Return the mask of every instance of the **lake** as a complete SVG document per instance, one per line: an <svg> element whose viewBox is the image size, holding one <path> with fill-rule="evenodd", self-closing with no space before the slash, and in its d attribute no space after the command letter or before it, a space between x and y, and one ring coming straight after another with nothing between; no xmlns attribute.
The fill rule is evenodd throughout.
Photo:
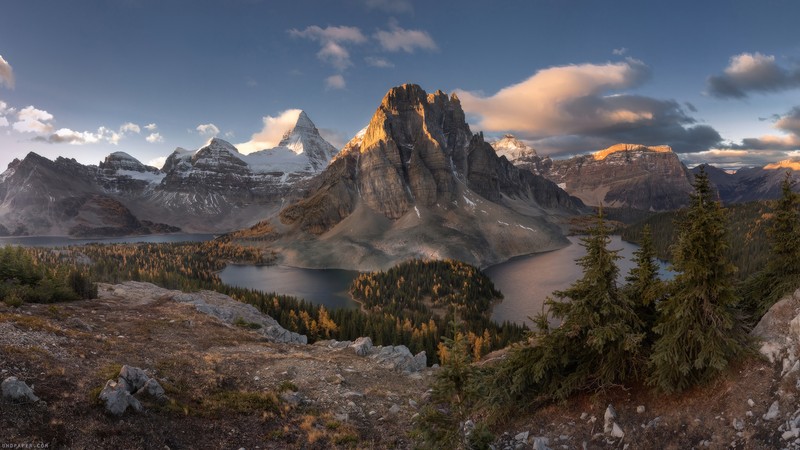
<svg viewBox="0 0 800 450"><path fill-rule="evenodd" d="M175 234L160 234L106 238L71 238L67 236L33 236L11 237L0 237L0 246L9 245L18 245L32 247L61 247L75 245L82 245L94 243L107 244L134 243L166 243L189 242L200 242L214 239L215 235L206 234L173 233Z"/></svg>
<svg viewBox="0 0 800 450"><path fill-rule="evenodd" d="M484 270L504 296L504 300L494 306L492 318L497 322L507 321L532 324L527 318L535 316L541 310L545 300L555 290L564 289L582 275L581 268L574 261L585 254L578 237L570 237L571 245L556 251L520 257L490 267ZM347 291L352 280L359 274L355 271L306 269L283 266L228 265L220 274L221 281L226 284L299 297L317 304L324 304L327 308L358 307L349 296ZM609 248L613 250L619 249L623 259L618 261L620 272L620 283L624 282L624 277L633 266L630 260L638 246L622 241L619 236L612 236ZM665 271L662 266L662 277L670 277Z"/></svg>

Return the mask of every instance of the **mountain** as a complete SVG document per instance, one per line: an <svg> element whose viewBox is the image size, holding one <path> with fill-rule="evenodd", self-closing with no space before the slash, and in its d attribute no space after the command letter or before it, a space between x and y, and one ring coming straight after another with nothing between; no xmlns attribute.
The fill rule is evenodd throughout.
<svg viewBox="0 0 800 450"><path fill-rule="evenodd" d="M589 205L597 206L622 207L658 211L676 209L687 205L689 201L689 194L693 192L688 171L669 146L647 146L635 144L618 144L589 155L579 156L564 160L554 160L550 169L543 173L547 178L557 183L569 193L579 198Z"/></svg>
<svg viewBox="0 0 800 450"><path fill-rule="evenodd" d="M504 157L510 162L518 167L529 170L536 174L542 174L547 172L552 166L552 161L548 156L542 157L536 154L536 150L516 138L510 134L506 134L503 138L491 143L491 144L498 156Z"/></svg>
<svg viewBox="0 0 800 450"><path fill-rule="evenodd" d="M787 173L800 184L800 162L793 160L785 160L759 167L743 168L731 173L709 165L702 165L708 174L711 182L717 191L720 199L724 204L738 203L750 201L776 199L781 196L781 185ZM692 169L692 173L698 173L700 165ZM800 185L796 185L795 189L800 192Z"/></svg>
<svg viewBox="0 0 800 450"><path fill-rule="evenodd" d="M302 194L305 184L325 167L337 151L319 135L318 130L304 112L300 112L294 126L285 132L279 146L244 155L228 142L215 137L195 152L179 148L169 155L162 169L147 166L124 152L112 153L96 166L62 158L52 161L32 153L21 161L15 160L0 177L0 226L4 226L8 233L51 235L120 235L180 229L192 232L224 232L249 226L265 215L275 213L286 203Z"/></svg>
<svg viewBox="0 0 800 450"><path fill-rule="evenodd" d="M521 170L497 155L481 134L473 134L467 124L458 98L439 91L429 95L417 85L407 84L392 89L386 94L366 129L351 140L324 171L313 180L306 197L280 211L276 227L283 236L275 243L289 264L313 267L386 268L398 261L414 257L456 258L469 263L487 265L517 255L561 247L567 242L553 222L553 216L577 213L583 205L551 182L526 170Z"/></svg>

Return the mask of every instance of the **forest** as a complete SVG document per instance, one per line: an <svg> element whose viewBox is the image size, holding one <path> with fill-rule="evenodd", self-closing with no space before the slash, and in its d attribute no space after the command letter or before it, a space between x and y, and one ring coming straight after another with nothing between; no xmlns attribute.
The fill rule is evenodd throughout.
<svg viewBox="0 0 800 450"><path fill-rule="evenodd" d="M56 249L8 247L4 251L23 261L25 270L1 272L7 289L1 294L6 303L18 305L25 301L64 301L96 295L96 287L93 294L52 296L43 300L33 294L42 291L43 287L32 290L24 286L65 286L76 277L82 283L102 282L115 283L131 280L151 282L162 287L187 291L206 289L220 292L240 301L252 304L275 319L285 328L308 336L310 342L322 339L353 340L362 336L370 336L376 345L405 345L413 352L426 351L429 364L438 363L442 337L452 337L457 330L450 323L458 319L458 330L464 330L470 342L470 351L477 357L522 339L527 328L511 323L497 324L488 319L489 304L500 295L478 269L462 263L451 262L413 263L402 270L404 283L384 286L379 273L361 276L365 280L374 280L376 288L370 290L369 302L379 301L387 305L407 297L406 286L435 288L442 295L433 297L437 308L430 310L416 307L402 308L328 309L294 297L229 286L220 281L218 274L228 263L259 264L272 264L277 256L270 251L238 243L226 236L221 239L204 242L161 244L94 244ZM458 280L458 290L449 285L453 280ZM46 281L52 279L64 280L62 284ZM29 283L30 276L39 277ZM359 292L354 283L353 292Z"/></svg>

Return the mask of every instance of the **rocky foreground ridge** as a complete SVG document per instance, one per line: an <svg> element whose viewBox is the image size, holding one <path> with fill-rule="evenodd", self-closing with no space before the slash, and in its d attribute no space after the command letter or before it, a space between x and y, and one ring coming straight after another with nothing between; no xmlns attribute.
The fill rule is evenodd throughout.
<svg viewBox="0 0 800 450"><path fill-rule="evenodd" d="M379 354L401 355L396 347L372 348L367 338L351 342L322 341L312 345L297 343L297 336L284 335L285 343L253 326L244 326L251 320L272 323L270 318L249 315L248 308L214 292L182 293L130 281L119 285L101 285L99 299L54 305L26 304L15 310L0 303L0 377L3 381L0 402L0 432L5 444L47 444L51 448L413 448L412 420L429 399L431 380L437 369L425 368L419 371L394 364L399 359L380 359ZM679 395L665 396L639 386L582 396L495 425L495 449L688 449L800 449L800 290L773 306L752 333L759 340L760 354L739 363L714 381ZM107 387L130 387L133 407L108 412L100 394ZM462 423L462 433L469 433L476 423ZM489 365L501 352L481 363Z"/></svg>

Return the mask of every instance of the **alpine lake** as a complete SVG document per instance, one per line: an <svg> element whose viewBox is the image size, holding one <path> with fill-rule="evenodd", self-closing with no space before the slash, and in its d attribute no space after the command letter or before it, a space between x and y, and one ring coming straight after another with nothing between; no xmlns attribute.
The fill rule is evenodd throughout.
<svg viewBox="0 0 800 450"><path fill-rule="evenodd" d="M585 255L585 249L580 244L580 237L570 236L570 245L554 251L517 257L505 262L485 268L484 273L490 277L504 296L503 300L494 305L492 319L498 322L508 321L531 326L531 318L541 312L546 299L556 290L564 289L582 276L582 269L575 261ZM219 274L223 284L298 297L315 304L321 304L330 309L359 307L348 293L349 285L359 272L336 269L308 269L278 265L270 266L261 266L230 264ZM35 237L0 237L0 245L18 245L40 247L55 247L96 243L170 243L191 241L195 242L213 239L213 234L182 234L172 234L96 239L76 239L49 236ZM610 249L617 250L622 258L617 262L620 272L618 283L623 283L625 277L634 265L631 260L638 245L623 241L617 235L611 236ZM661 278L670 278L673 274L667 270L666 263L661 262Z"/></svg>

